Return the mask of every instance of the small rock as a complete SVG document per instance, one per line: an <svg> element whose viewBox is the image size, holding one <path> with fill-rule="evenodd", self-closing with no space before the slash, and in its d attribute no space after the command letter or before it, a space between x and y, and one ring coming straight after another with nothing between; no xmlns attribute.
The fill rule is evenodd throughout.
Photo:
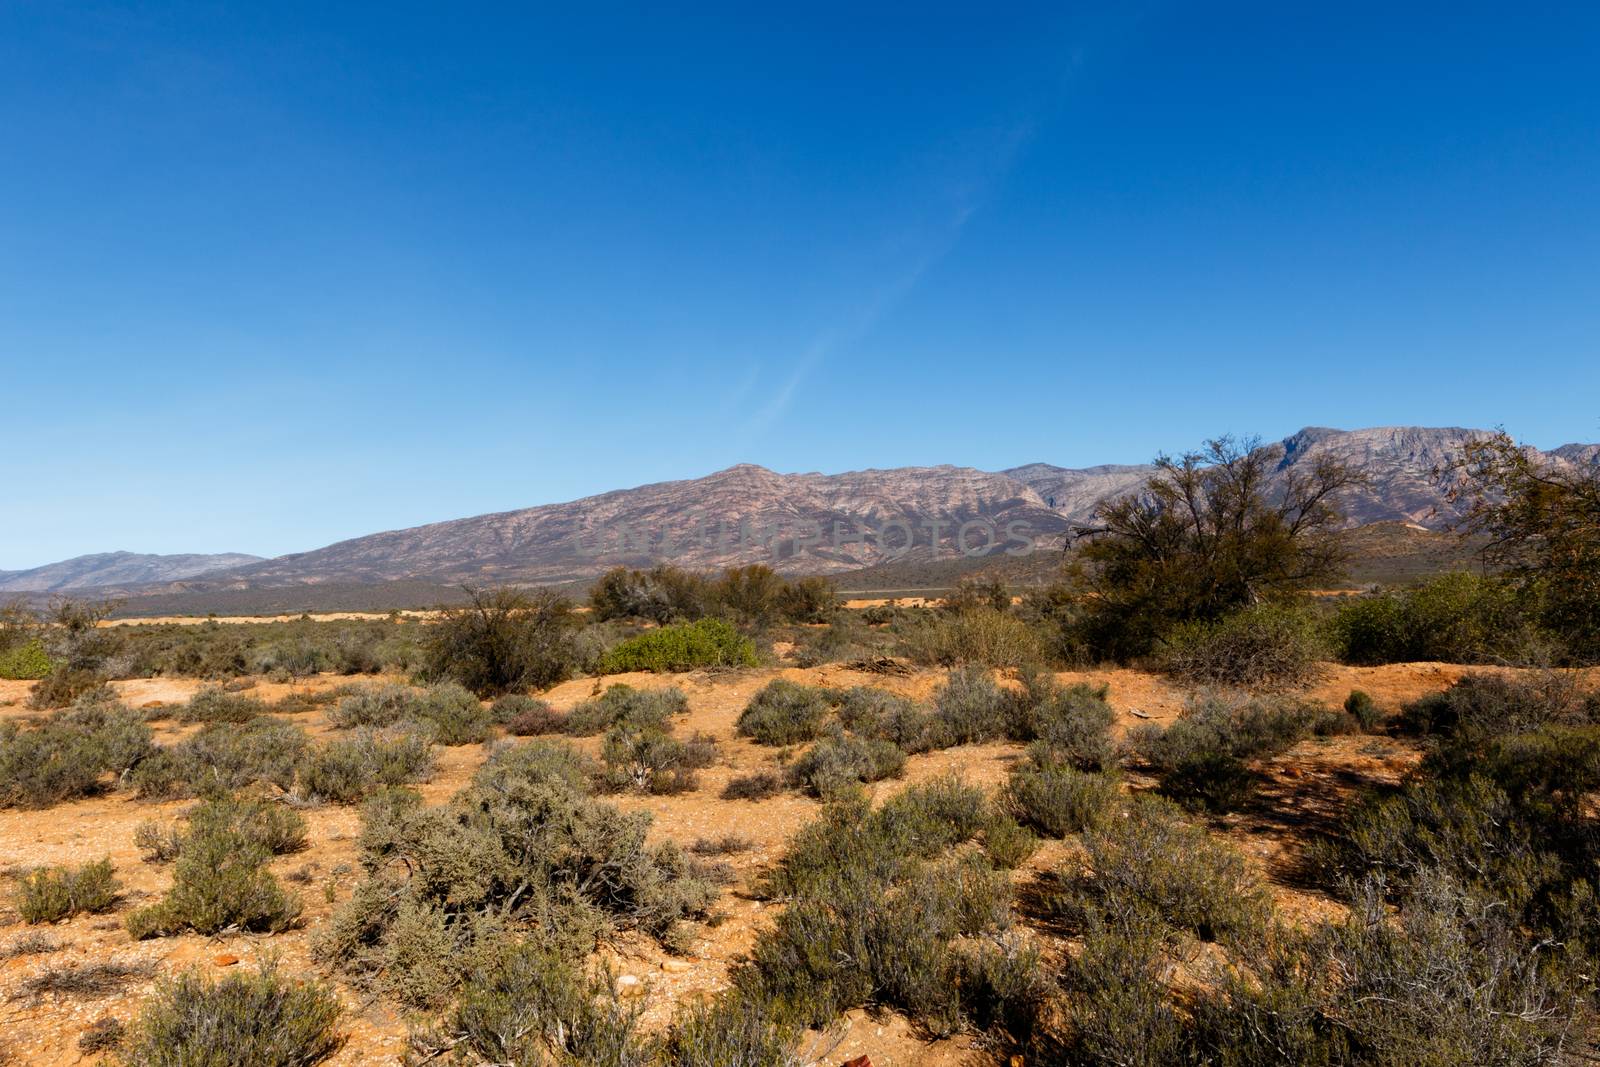
<svg viewBox="0 0 1600 1067"><path fill-rule="evenodd" d="M663 961L661 965L662 970L669 973L683 973L688 971L693 967L689 961L672 959Z"/></svg>
<svg viewBox="0 0 1600 1067"><path fill-rule="evenodd" d="M870 1057L864 1054L844 1062L840 1067L873 1067Z"/></svg>
<svg viewBox="0 0 1600 1067"><path fill-rule="evenodd" d="M238 964L241 960L235 955L225 954L214 957L214 964L219 967L228 967Z"/></svg>

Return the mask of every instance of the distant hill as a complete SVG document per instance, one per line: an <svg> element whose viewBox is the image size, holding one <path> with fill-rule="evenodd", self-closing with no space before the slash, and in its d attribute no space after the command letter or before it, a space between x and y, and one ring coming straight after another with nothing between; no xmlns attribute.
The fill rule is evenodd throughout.
<svg viewBox="0 0 1600 1067"><path fill-rule="evenodd" d="M1086 522L1103 499L1138 490L1154 469L1151 465L1111 465L1074 469L1036 463L996 472L947 465L827 474L784 474L746 463L697 479L652 484L577 500L373 534L310 551L170 580L159 591L172 594L326 585L356 586L400 581L427 584L558 583L582 581L615 564L641 565L665 560L701 570L762 561L788 573L842 573L882 568L866 580L889 582L927 565L943 575L972 569L958 551L957 534L968 523L968 548L982 548L992 534L1003 546L1019 547L1007 534L1020 529L1044 549L1059 549L1073 524ZM1450 497L1457 480L1447 469L1469 439L1484 432L1460 428L1390 427L1349 431L1310 427L1284 439L1274 477L1280 480L1323 455L1332 455L1364 474L1367 483L1339 501L1350 527L1396 522L1434 531L1448 529L1462 514ZM1551 465L1592 465L1600 461L1600 445L1569 445L1543 454ZM863 527L882 534L859 541Z"/></svg>
<svg viewBox="0 0 1600 1067"><path fill-rule="evenodd" d="M165 555L110 552L83 556L26 570L0 571L0 592L37 593L122 589L162 582L171 582L261 561L262 557L242 553Z"/></svg>

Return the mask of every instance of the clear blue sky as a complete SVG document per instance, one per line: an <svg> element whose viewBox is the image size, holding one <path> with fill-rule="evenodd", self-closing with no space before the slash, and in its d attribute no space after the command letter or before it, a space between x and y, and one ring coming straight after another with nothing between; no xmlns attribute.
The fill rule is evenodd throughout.
<svg viewBox="0 0 1600 1067"><path fill-rule="evenodd" d="M0 363L8 476L0 497L0 569L100 550L287 552L388 528L542 503L749 462L792 471L951 463L984 467L1144 460L1227 430L1277 437L1306 425L1501 425L1539 446L1600 438L1600 22L1592 4L1518 11L1503 5L1231 5L906 7L740 5L694 14L429 4L63 4L14 0L0 8Z"/></svg>

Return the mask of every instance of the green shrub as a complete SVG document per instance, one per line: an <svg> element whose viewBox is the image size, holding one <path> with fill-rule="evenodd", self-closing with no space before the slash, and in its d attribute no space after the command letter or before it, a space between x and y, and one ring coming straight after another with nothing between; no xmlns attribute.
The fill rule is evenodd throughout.
<svg viewBox="0 0 1600 1067"><path fill-rule="evenodd" d="M1146 913L1134 912L1125 916L1109 917L1092 913L1085 930L1081 952L1069 962L1063 981L1070 992L1073 1026L1069 1044L1072 1056L1064 1062L1116 1064L1128 1067L1162 1067L1183 1062L1184 1031L1169 990L1173 967L1164 954L1164 932L1159 921Z"/></svg>
<svg viewBox="0 0 1600 1067"><path fill-rule="evenodd" d="M342 803L355 802L382 788L426 780L433 770L432 738L430 732L402 726L384 730L357 728L349 737L333 740L313 749L303 761L299 771L300 792L308 797Z"/></svg>
<svg viewBox="0 0 1600 1067"><path fill-rule="evenodd" d="M489 737L493 720L491 712L466 687L453 683L443 683L431 687L423 693L416 709L421 722L431 725L435 742L448 746L482 743Z"/></svg>
<svg viewBox="0 0 1600 1067"><path fill-rule="evenodd" d="M133 769L132 779L141 798L165 799L219 791L231 791L256 783L265 783L287 791L294 786L297 769L311 741L302 728L264 717L244 724L216 723L206 725L189 737L171 746L159 747Z"/></svg>
<svg viewBox="0 0 1600 1067"><path fill-rule="evenodd" d="M1052 750L1037 743L1030 753L1030 760L1014 767L1001 801L1017 820L1055 839L1104 826L1120 805L1120 794L1115 779L1102 774L1079 770L1071 763L1058 760Z"/></svg>
<svg viewBox="0 0 1600 1067"><path fill-rule="evenodd" d="M49 676L54 666L39 640L31 640L25 643L0 651L0 679L15 680L39 680Z"/></svg>
<svg viewBox="0 0 1600 1067"><path fill-rule="evenodd" d="M817 738L836 698L835 691L820 687L807 686L779 678L771 681L757 692L740 716L736 723L737 732L765 745L787 745L813 740Z"/></svg>
<svg viewBox="0 0 1600 1067"><path fill-rule="evenodd" d="M567 732L575 736L593 736L619 725L637 729L655 729L670 730L672 716L685 714L688 709L687 697L677 687L643 690L619 683L608 686L601 696L580 702L566 716Z"/></svg>
<svg viewBox="0 0 1600 1067"><path fill-rule="evenodd" d="M900 776L904 770L906 755L891 742L876 739L852 737L840 734L823 738L803 754L790 768L790 778L812 796L825 797L847 788L862 784Z"/></svg>
<svg viewBox="0 0 1600 1067"><path fill-rule="evenodd" d="M221 686L203 686L177 713L178 720L185 723L241 723L248 722L267 711L260 699L226 691Z"/></svg>
<svg viewBox="0 0 1600 1067"><path fill-rule="evenodd" d="M572 635L574 623L570 601L548 589L526 593L509 589L469 591L470 605L446 611L428 630L424 675L437 680L454 680L480 696L492 696L507 692L546 688L570 676L577 664L577 650Z"/></svg>
<svg viewBox="0 0 1600 1067"><path fill-rule="evenodd" d="M203 802L188 814L189 834L205 836L228 834L235 835L251 845L258 845L274 856L294 853L307 847L307 824L303 816L283 803L270 800L233 796L221 796Z"/></svg>
<svg viewBox="0 0 1600 1067"><path fill-rule="evenodd" d="M710 581L701 575L663 563L648 572L620 567L614 568L601 577L591 589L589 599L595 619L602 620L638 618L661 624L682 620L698 619L709 611L715 600Z"/></svg>
<svg viewBox="0 0 1600 1067"><path fill-rule="evenodd" d="M126 924L129 934L137 940L189 931L210 935L234 926L245 930L276 933L294 926L302 911L299 899L285 892L266 867L271 854L266 847L228 829L190 834L184 841L175 864L173 885L162 902L129 913Z"/></svg>
<svg viewBox="0 0 1600 1067"><path fill-rule="evenodd" d="M453 1050L457 1062L488 1064L604 1064L616 1067L647 1067L654 1060L653 1045L638 1029L642 1005L625 1006L619 998L610 973L584 974L577 965L545 947L522 943L505 948L468 972L458 1001L441 1035L424 1035L418 1043L426 1050Z"/></svg>
<svg viewBox="0 0 1600 1067"><path fill-rule="evenodd" d="M32 924L58 921L80 913L101 913L111 910L120 898L120 889L109 857L83 866L42 868L22 877L17 886L16 905L24 922Z"/></svg>
<svg viewBox="0 0 1600 1067"><path fill-rule="evenodd" d="M1551 641L1537 624L1537 602L1502 579L1455 571L1406 589L1342 600L1329 626L1339 658L1344 662L1359 665L1427 661L1459 663L1535 662Z"/></svg>
<svg viewBox="0 0 1600 1067"><path fill-rule="evenodd" d="M754 666L757 662L754 645L725 620L706 618L694 622L664 626L620 642L601 657L597 673L610 674L643 671L659 673L679 673L702 668Z"/></svg>
<svg viewBox="0 0 1600 1067"><path fill-rule="evenodd" d="M1248 875L1242 858L1235 850L1214 841L1204 830L1186 822L1176 807L1156 797L1139 797L1124 818L1112 820L1084 835L1086 857L1062 876L1066 889L1059 904L1066 914L1085 922L1093 911L1123 922L1130 913L1145 911L1174 927L1206 941L1235 941L1262 933L1268 916L1269 901L1263 889Z"/></svg>
<svg viewBox="0 0 1600 1067"><path fill-rule="evenodd" d="M1250 606L1216 621L1191 621L1176 626L1166 635L1158 655L1162 668L1190 685L1219 685L1258 689L1271 689L1305 685L1314 679L1321 663L1330 653L1319 622L1306 609L1292 605L1266 603Z"/></svg>
<svg viewBox="0 0 1600 1067"><path fill-rule="evenodd" d="M121 1058L128 1067L310 1067L329 1058L343 1044L335 1029L341 1010L334 992L324 984L286 979L270 963L256 974L234 971L214 983L193 969L159 985L127 1036Z"/></svg>
<svg viewBox="0 0 1600 1067"><path fill-rule="evenodd" d="M1467 675L1442 692L1430 694L1404 707L1398 723L1402 732L1438 738L1458 746L1479 744L1491 736L1522 733L1548 725L1583 725L1600 721L1600 700L1580 694L1566 677L1552 673L1520 678L1494 674Z"/></svg>
<svg viewBox="0 0 1600 1067"><path fill-rule="evenodd" d="M1289 701L1234 703L1208 696L1191 705L1179 719L1164 730L1151 724L1133 732L1129 740L1135 752L1157 773L1164 793L1189 805L1225 812L1243 804L1253 791L1256 780L1245 761L1277 755L1314 732L1331 714L1318 705Z"/></svg>
<svg viewBox="0 0 1600 1067"><path fill-rule="evenodd" d="M907 632L903 638L907 654L918 663L939 666L974 665L988 667L1018 667L1040 661L1044 655L1044 646L1028 624L1015 616L986 606L953 614L942 614Z"/></svg>

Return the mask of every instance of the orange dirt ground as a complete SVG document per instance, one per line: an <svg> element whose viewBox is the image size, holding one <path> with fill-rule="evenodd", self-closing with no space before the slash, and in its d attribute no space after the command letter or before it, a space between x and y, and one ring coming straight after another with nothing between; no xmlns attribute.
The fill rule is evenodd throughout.
<svg viewBox="0 0 1600 1067"><path fill-rule="evenodd" d="M276 953L291 972L316 973L307 951L310 935L350 893L356 880L357 809L330 805L307 809L310 848L274 861L272 869L303 897L306 910L303 927L281 935L180 936L133 943L123 929L120 914L79 916L43 930L63 944L59 952L0 960L0 1047L18 1064L96 1063L76 1047L81 1032L102 1015L130 1020L158 978L195 964L214 972ZM719 902L725 922L701 930L688 959L672 958L648 938L623 936L604 950L630 992L644 998L646 1024L659 1026L685 998L719 989L733 963L768 921L767 906L748 893L752 877L779 855L791 834L818 815L819 803L793 793L758 802L720 800L719 793L730 777L777 764L778 754L734 735L734 721L755 691L775 676L831 685L875 685L927 699L944 679L941 670L886 677L826 666L673 676L625 675L604 680L644 687L681 686L690 708L676 726L681 733L704 730L719 741L719 761L702 774L698 790L680 797L614 797L619 806L651 810L654 837L689 844L701 837L740 834L756 846L730 858L740 876ZM1310 828L1325 824L1363 782L1395 781L1414 765L1418 754L1405 742L1385 737L1347 736L1306 741L1271 763L1259 802L1212 825L1251 858L1288 916L1310 919L1337 914L1335 902L1293 885L1292 868ZM0 875L14 876L37 865L86 862L109 854L127 894L122 910L158 899L170 883L171 869L143 863L133 843L134 829L145 820L173 820L192 802L151 803L119 792L36 811L0 810ZM877 1067L993 1063L964 1037L930 1045L917 1040L902 1018L856 1012L828 1034L814 1035L813 1056L831 1065L865 1053ZM1368 691L1386 714L1474 669L1421 662L1373 668L1330 667L1304 695L1337 704L1355 687ZM407 1019L394 1007L341 985L347 1042L332 1064L396 1064L406 1047ZM48 966L108 960L151 962L157 975L104 999L18 997L19 984ZM1060 672L1060 681L1106 682L1122 731L1142 721L1169 723L1184 709L1185 693L1160 677L1131 670ZM936 775L954 773L993 789L1022 750L1013 743L961 747L909 758L905 778L872 787L879 798ZM440 749L437 773L421 790L435 804L462 787L485 756L480 745ZM133 707L185 701L201 684L189 679L143 679L114 683ZM321 677L290 685L259 682L251 693L271 702L290 692L349 684L350 678ZM0 952L23 931L6 879L0 876ZM588 678L563 683L545 696L564 710L596 691L600 683ZM25 717L28 683L0 681L0 717ZM1060 861L1064 845L1043 847L1017 875L1023 883ZM291 716L316 736L330 733L320 710ZM155 725L158 741L172 741L190 729L164 721ZM596 752L599 738L574 742Z"/></svg>

